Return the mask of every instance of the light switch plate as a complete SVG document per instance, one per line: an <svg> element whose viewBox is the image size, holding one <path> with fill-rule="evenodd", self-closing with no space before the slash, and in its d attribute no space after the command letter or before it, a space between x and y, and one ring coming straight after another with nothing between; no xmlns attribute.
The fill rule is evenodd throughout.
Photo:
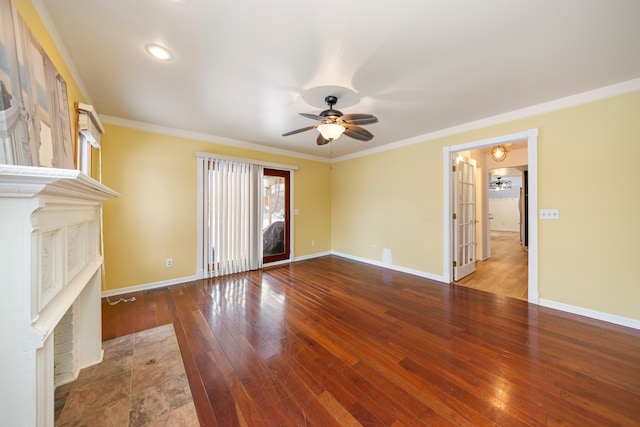
<svg viewBox="0 0 640 427"><path fill-rule="evenodd" d="M559 220L559 209L540 209L540 211L539 216L541 220Z"/></svg>

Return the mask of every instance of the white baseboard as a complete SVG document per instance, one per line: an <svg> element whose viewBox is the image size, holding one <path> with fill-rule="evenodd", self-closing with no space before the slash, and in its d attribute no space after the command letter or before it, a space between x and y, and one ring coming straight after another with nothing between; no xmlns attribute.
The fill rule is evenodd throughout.
<svg viewBox="0 0 640 427"><path fill-rule="evenodd" d="M111 290L103 291L101 294L102 297L108 297L115 296L159 288L193 281L201 279L197 275L191 276L150 283Z"/></svg>
<svg viewBox="0 0 640 427"><path fill-rule="evenodd" d="M595 319L600 320L619 325L636 329L640 329L640 320L632 319L597 311L585 308L579 307L544 299L540 299L539 304L546 307L555 309Z"/></svg>
<svg viewBox="0 0 640 427"><path fill-rule="evenodd" d="M360 262L405 273L443 283L443 284L447 284L445 277L441 275L436 275L418 270L403 267L385 263L365 258L363 258L343 253L334 251L332 251L331 254L341 257Z"/></svg>
<svg viewBox="0 0 640 427"><path fill-rule="evenodd" d="M287 259L285 260L272 262L270 263L263 264L263 267L272 267L290 263L293 260L289 259Z"/></svg>
<svg viewBox="0 0 640 427"><path fill-rule="evenodd" d="M324 252L320 252L318 253L295 257L293 261L295 262L300 261L317 258L330 255L333 253L330 251L326 251Z"/></svg>

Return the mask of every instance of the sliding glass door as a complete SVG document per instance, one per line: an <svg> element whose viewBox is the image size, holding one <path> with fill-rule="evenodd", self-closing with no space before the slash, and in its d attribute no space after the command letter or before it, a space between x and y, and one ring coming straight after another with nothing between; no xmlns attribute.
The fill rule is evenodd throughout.
<svg viewBox="0 0 640 427"><path fill-rule="evenodd" d="M290 255L290 208L289 204L290 198L290 171L265 168L263 174L263 216L262 220L263 240L263 263L267 263L289 259Z"/></svg>

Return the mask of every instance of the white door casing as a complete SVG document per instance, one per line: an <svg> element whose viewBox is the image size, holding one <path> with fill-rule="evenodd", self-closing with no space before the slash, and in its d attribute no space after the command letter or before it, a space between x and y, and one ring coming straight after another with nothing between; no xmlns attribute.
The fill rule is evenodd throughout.
<svg viewBox="0 0 640 427"><path fill-rule="evenodd" d="M443 146L443 193L444 201L443 205L445 221L443 229L443 268L442 281L449 283L453 277L453 251L452 247L453 241L452 233L453 223L452 218L453 206L452 197L453 193L451 175L452 158L459 152L508 143L527 140L528 174L529 195L528 212L530 220L528 224L529 247L528 254L528 301L535 304L539 304L538 275L538 226L537 215L538 203L537 174L538 170L537 157L538 129L533 128L521 132L468 142L452 146Z"/></svg>

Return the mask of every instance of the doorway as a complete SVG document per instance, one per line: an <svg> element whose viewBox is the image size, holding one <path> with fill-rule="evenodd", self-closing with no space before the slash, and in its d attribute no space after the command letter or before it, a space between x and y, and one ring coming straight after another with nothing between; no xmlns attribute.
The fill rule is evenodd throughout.
<svg viewBox="0 0 640 427"><path fill-rule="evenodd" d="M262 220L263 240L263 264L286 260L290 259L290 171L265 168L263 171L263 216Z"/></svg>
<svg viewBox="0 0 640 427"><path fill-rule="evenodd" d="M526 162L528 166L528 194L526 210L529 220L524 229L530 249L524 253L527 278L526 300L537 304L539 299L537 269L537 223L536 219L537 201L537 129L530 130L513 134L446 147L443 148L444 174L444 204L445 216L448 220L444 228L444 276L448 282L452 283L454 268L454 252L458 247L453 230L456 225L453 213L455 203L451 170L452 160L460 153L483 149L499 145L513 144L522 141L527 141L526 154ZM488 212L485 219L479 218L482 229L479 234L484 234L484 239L490 243L491 231L488 225ZM478 185L488 186L488 175L485 168L484 173L486 178L483 183ZM491 255L490 250L485 249L484 259ZM480 255L484 252L480 250ZM490 244L486 245L490 248Z"/></svg>

